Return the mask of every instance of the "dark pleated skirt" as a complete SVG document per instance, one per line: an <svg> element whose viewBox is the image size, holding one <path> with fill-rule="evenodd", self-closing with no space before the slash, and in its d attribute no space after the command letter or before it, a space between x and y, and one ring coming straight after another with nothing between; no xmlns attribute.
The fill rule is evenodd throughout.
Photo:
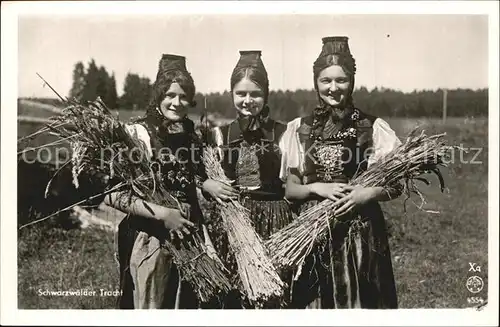
<svg viewBox="0 0 500 327"><path fill-rule="evenodd" d="M397 297L385 222L379 203L374 202L363 207L356 215L358 219L341 222L331 228L331 238L316 246L313 251L307 258L299 278L292 284L290 308L312 308L323 309L346 308L397 308ZM306 202L300 210L304 210L319 203L315 200Z"/></svg>
<svg viewBox="0 0 500 327"><path fill-rule="evenodd" d="M260 199L256 200L249 196L244 196L241 201L242 205L249 210L253 226L258 234L259 234L265 242L272 234L289 224L295 217L288 202L283 199L270 201ZM214 205L211 215L211 220L208 226L209 235L220 258L226 267L230 272L232 279L237 288L241 289L241 282L238 275L237 265L235 257L230 248L227 236L222 226L222 220L216 207ZM235 291L234 293L230 294L225 301L224 308L232 308L237 309L251 306L243 300L239 293ZM273 304L269 302L265 307L272 308L279 307L278 303ZM289 277L284 277L286 283Z"/></svg>

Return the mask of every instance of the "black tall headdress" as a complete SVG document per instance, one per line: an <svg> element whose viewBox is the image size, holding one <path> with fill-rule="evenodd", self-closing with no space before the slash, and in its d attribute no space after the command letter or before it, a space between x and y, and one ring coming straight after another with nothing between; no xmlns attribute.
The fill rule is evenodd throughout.
<svg viewBox="0 0 500 327"><path fill-rule="evenodd" d="M257 69L263 73L267 76L267 72L261 58L261 50L246 50L244 51L240 51L240 57L233 71L234 72L241 69L252 67Z"/></svg>
<svg viewBox="0 0 500 327"><path fill-rule="evenodd" d="M327 37L322 38L323 44L322 50L319 56L323 56L331 54L348 55L350 56L351 54L348 43L348 37L342 36L333 36Z"/></svg>
<svg viewBox="0 0 500 327"><path fill-rule="evenodd" d="M182 56L171 54L163 54L161 59L160 59L157 76L157 80L161 78L165 74L169 72L176 71L180 71L188 73L186 66L186 58Z"/></svg>
<svg viewBox="0 0 500 327"><path fill-rule="evenodd" d="M323 45L321 52L315 62L313 67L315 75L316 75L322 70L332 65L333 63L332 55L336 55L338 59L340 65L345 66L354 74L356 69L355 65L355 61L350 51L348 41L348 37L342 36L331 36L322 38Z"/></svg>

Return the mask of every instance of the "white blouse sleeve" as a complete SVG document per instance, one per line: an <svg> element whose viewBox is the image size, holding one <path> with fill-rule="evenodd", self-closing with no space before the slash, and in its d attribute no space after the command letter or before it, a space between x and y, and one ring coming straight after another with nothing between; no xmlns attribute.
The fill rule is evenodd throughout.
<svg viewBox="0 0 500 327"><path fill-rule="evenodd" d="M293 168L298 169L302 174L303 170L304 152L302 144L300 142L299 137L297 131L300 126L301 118L299 117L288 123L286 131L283 134L279 142L280 151L282 156L281 159L280 179L284 181L286 180L290 169Z"/></svg>
<svg viewBox="0 0 500 327"><path fill-rule="evenodd" d="M139 124L134 124L130 125L125 125L127 132L135 138L136 138L143 143L143 146L147 153L150 157L153 155L152 150L149 133L145 127Z"/></svg>
<svg viewBox="0 0 500 327"><path fill-rule="evenodd" d="M216 150L218 154L220 160L222 160L224 156L223 147L223 135L220 127L218 126L217 126L213 128L213 132L214 142L216 146Z"/></svg>
<svg viewBox="0 0 500 327"><path fill-rule="evenodd" d="M387 122L380 118L377 118L374 123L373 128L373 132L372 136L373 142L373 153L368 159L368 167L369 167L378 160L385 155L389 153L398 146L402 144L394 131Z"/></svg>

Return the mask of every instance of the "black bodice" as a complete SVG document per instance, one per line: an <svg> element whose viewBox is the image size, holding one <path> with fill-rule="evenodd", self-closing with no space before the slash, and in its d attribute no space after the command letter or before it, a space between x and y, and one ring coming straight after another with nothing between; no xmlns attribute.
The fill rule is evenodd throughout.
<svg viewBox="0 0 500 327"><path fill-rule="evenodd" d="M206 172L201 157L203 145L194 132L188 130L175 133L170 133L156 129L150 126L145 125L151 138L151 144L154 156L152 168L155 173L159 173L166 189L181 202L191 203L196 194L196 183L197 179L203 180L206 179Z"/></svg>
<svg viewBox="0 0 500 327"><path fill-rule="evenodd" d="M343 120L334 123L328 134L318 138L311 137L311 130L313 123L313 116L304 117L301 121L301 125L298 131L300 139L305 145L305 170L303 180L304 184L316 182L348 182L358 172L365 170L367 166L367 160L371 153L373 144L372 140L373 124L376 117L365 114L356 109L353 114Z"/></svg>
<svg viewBox="0 0 500 327"><path fill-rule="evenodd" d="M222 165L227 177L244 189L248 189L254 192L261 192L279 194L281 197L283 193L283 183L279 177L281 162L281 156L278 144L280 138L287 126L283 124L270 119L254 131L242 131L237 119L230 124L220 127L224 157ZM216 144L215 130L212 130L209 138L212 145Z"/></svg>

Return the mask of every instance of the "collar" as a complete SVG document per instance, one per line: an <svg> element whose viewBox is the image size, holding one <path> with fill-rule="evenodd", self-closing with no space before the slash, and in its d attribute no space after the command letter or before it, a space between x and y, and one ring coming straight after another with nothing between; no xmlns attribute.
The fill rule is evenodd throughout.
<svg viewBox="0 0 500 327"><path fill-rule="evenodd" d="M314 109L315 115L324 119L326 120L324 121L330 120L334 123L340 122L344 122L352 120L357 120L359 117L359 113L357 109L353 107L347 107L343 110L347 110L349 111L343 118L339 118L334 112L335 108L328 106L319 106Z"/></svg>
<svg viewBox="0 0 500 327"><path fill-rule="evenodd" d="M360 118L360 112L357 108L350 106L344 110L349 110L343 118L339 118L333 111L336 110L332 107L326 106L319 106L314 109L314 113L310 116L309 124L302 124L301 128L299 128L299 134L304 136L308 133L308 137L313 139L317 137L324 138L328 138L331 134L341 129L356 123ZM303 126L308 125L310 126Z"/></svg>
<svg viewBox="0 0 500 327"><path fill-rule="evenodd" d="M158 136L162 139L170 135L190 134L194 132L194 124L186 115L182 120L176 121L172 121L165 119L162 122L157 128Z"/></svg>
<svg viewBox="0 0 500 327"><path fill-rule="evenodd" d="M268 110L264 109L261 112L256 115L245 116L239 115L237 119L241 130L245 132L248 131L254 131L259 129L268 125L270 119Z"/></svg>
<svg viewBox="0 0 500 327"><path fill-rule="evenodd" d="M260 121L257 129L253 130L248 130L249 123L251 123L247 117L238 117L229 125L228 129L228 144L236 143L245 140L249 140L254 141L256 140L268 142L274 142L275 138L274 131L275 121L268 117L264 121Z"/></svg>

